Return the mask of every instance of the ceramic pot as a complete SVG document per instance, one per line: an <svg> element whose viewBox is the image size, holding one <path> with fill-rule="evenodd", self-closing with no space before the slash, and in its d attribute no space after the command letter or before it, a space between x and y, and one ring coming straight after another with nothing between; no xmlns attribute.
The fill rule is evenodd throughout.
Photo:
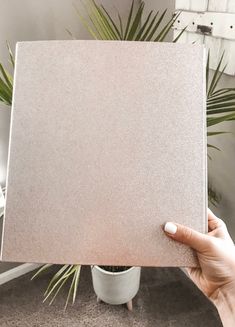
<svg viewBox="0 0 235 327"><path fill-rule="evenodd" d="M98 266L91 266L93 286L95 292L97 296L97 300L102 301L109 304L116 305L122 304L126 303L129 310L132 310L132 300L135 296L139 290L141 269L140 267L132 267L127 270L119 272L110 272L103 269Z"/></svg>

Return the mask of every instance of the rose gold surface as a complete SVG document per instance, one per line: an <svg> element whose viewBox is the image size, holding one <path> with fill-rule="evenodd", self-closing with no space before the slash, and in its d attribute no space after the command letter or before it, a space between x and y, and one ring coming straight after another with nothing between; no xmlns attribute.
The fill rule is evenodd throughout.
<svg viewBox="0 0 235 327"><path fill-rule="evenodd" d="M51 263L70 263L139 266L175 266L196 265L193 253L187 247L175 243L164 235L161 227L167 220L185 224L202 232L206 232L206 174L204 50L203 46L146 42L86 41L19 42L17 49L16 71L11 138L6 212L5 214L2 259L8 261Z"/></svg>

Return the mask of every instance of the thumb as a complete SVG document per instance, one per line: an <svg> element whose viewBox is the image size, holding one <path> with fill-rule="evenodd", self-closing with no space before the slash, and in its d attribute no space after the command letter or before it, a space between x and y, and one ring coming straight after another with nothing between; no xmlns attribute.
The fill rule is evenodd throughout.
<svg viewBox="0 0 235 327"><path fill-rule="evenodd" d="M210 243L210 240L208 236L185 226L178 224L170 222L167 222L164 227L164 230L167 236L179 242L187 245L199 252L204 252L208 247Z"/></svg>

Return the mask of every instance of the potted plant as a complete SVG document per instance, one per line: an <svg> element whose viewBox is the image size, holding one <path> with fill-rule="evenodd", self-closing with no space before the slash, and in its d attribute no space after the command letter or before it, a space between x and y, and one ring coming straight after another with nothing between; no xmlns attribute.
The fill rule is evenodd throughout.
<svg viewBox="0 0 235 327"><path fill-rule="evenodd" d="M177 16L173 16L166 24L162 24L166 11L161 14L150 11L143 21L144 3L136 4L137 8L134 15L134 7L135 1L133 0L126 24L118 12L118 25L115 20L102 5L97 5L94 0L88 0L86 8L88 15L88 19L84 18L82 14L77 10L79 16L84 25L90 33L95 39L110 40L144 41L163 42L168 34ZM97 299L112 304L128 303L128 309L132 309L132 299L138 291L140 278L140 267L117 267L91 266L93 284ZM207 114L208 138L225 132L211 132L210 127L217 124L235 119L235 88L219 88L219 83L221 79L224 68L222 69L223 55L209 83L209 56L208 54L207 69ZM71 298L73 304L76 298L81 266L79 265L65 265L60 267L51 280L45 293L44 301L50 298L50 304L53 302L61 289L65 284L70 282L65 308ZM0 80L0 101L4 101L6 104L11 105L12 83L6 79L5 73L1 68L2 77ZM209 201L216 204L219 198L213 188L209 187ZM43 265L32 278L36 278L41 273L52 265ZM219 150L213 145L208 142L208 148ZM179 35L173 42L176 42L183 32L183 30ZM11 54L13 65L14 68L14 62ZM10 87L11 94L8 89Z"/></svg>
<svg viewBox="0 0 235 327"><path fill-rule="evenodd" d="M97 303L102 301L109 304L114 305L127 304L127 308L131 311L133 307L132 304L132 300L135 296L139 290L141 269L140 267L126 267L104 266L91 266L92 279L94 290L97 296Z"/></svg>

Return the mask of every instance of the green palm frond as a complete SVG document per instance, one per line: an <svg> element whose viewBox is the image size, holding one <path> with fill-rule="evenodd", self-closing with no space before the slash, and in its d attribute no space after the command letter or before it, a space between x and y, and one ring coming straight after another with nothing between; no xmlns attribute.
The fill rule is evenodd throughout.
<svg viewBox="0 0 235 327"><path fill-rule="evenodd" d="M49 305L51 305L54 301L56 297L61 290L65 285L65 284L70 282L68 293L65 305L65 310L71 298L73 304L75 303L76 297L79 280L80 275L81 267L80 265L62 265L64 266L60 266L59 270L55 274L51 280L44 294L44 298L43 302L50 300ZM39 276L43 272L53 265L47 264L46 264L37 271L31 279L32 280Z"/></svg>
<svg viewBox="0 0 235 327"><path fill-rule="evenodd" d="M219 88L219 84L221 81L222 76L226 68L226 65L222 66L223 61L224 57L224 53L223 53L215 70L211 79L211 81L209 84L209 64L210 60L208 55L206 73L207 97L207 126L209 127L227 121L235 119L235 88Z"/></svg>
<svg viewBox="0 0 235 327"><path fill-rule="evenodd" d="M226 65L223 65L224 53L223 53L209 83L209 73L210 57L210 53L208 53L207 65L206 70L206 81L207 103L207 128L208 126L207 136L209 137L217 135L221 135L227 133L222 131L217 132L215 131L209 131L209 127L231 120L235 120L235 88L219 88L222 76L226 68ZM209 202L216 206L220 201L221 198L209 183L208 190L208 198ZM218 151L222 151L219 148L211 144L207 144L208 149L213 149ZM210 155L207 156L212 159Z"/></svg>
<svg viewBox="0 0 235 327"><path fill-rule="evenodd" d="M208 199L209 203L213 204L216 208L218 204L221 200L221 194L218 193L212 185L209 179L208 184Z"/></svg>
<svg viewBox="0 0 235 327"><path fill-rule="evenodd" d="M231 132L225 132L222 131L218 132L207 132L207 136L209 136L207 137L212 136L224 134L228 134Z"/></svg>
<svg viewBox="0 0 235 327"><path fill-rule="evenodd" d="M11 74L5 69L1 63L0 64L0 101L9 106L11 106L12 102L13 84L13 79ZM8 43L7 44L8 52L9 56L9 60L11 64L13 69L14 69L14 61L13 57L12 52Z"/></svg>
<svg viewBox="0 0 235 327"><path fill-rule="evenodd" d="M207 147L210 148L217 149L215 150L221 151L219 148L213 145L209 144L207 144Z"/></svg>
<svg viewBox="0 0 235 327"><path fill-rule="evenodd" d="M142 0L140 4L137 1L133 0L128 14L127 22L125 23L123 19L118 12L116 19L112 17L104 7L105 6L97 4L95 0L89 0L83 3L88 18L85 18L81 11L76 8L77 13L81 21L87 30L95 39L106 40L117 40L140 41L148 41L163 42L170 31L175 21L181 13L174 15L167 21L168 22L163 24L163 19L165 18L167 10L165 10L160 16L158 12L154 13L151 11L147 14L144 20L144 14L145 4ZM177 41L184 31L182 31L173 42Z"/></svg>

